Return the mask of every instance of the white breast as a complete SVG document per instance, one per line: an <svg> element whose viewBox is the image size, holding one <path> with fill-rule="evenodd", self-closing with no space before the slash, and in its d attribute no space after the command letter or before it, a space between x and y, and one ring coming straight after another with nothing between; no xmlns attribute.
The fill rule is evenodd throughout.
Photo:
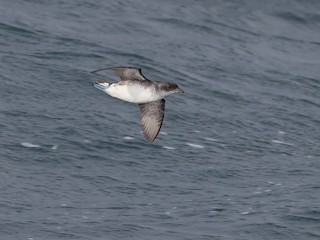
<svg viewBox="0 0 320 240"><path fill-rule="evenodd" d="M114 97L128 102L137 103L144 103L154 101L161 99L161 96L157 95L155 92L153 87L145 87L141 85L135 84L116 84L118 83L110 85L110 87L105 90L105 92Z"/></svg>

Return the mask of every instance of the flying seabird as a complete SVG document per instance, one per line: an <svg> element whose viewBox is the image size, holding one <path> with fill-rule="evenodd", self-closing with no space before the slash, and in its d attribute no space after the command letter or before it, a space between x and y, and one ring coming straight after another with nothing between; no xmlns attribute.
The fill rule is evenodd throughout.
<svg viewBox="0 0 320 240"><path fill-rule="evenodd" d="M129 67L112 67L110 68L104 68L93 71L92 73L104 70L114 70L121 80L114 83L99 81L94 83L94 87L108 94L113 97L132 103L138 104L140 111L140 122L145 137L150 143L154 141L158 134L162 125L165 107L165 101L163 98L174 93L183 92L177 84L165 81L152 81L143 76L141 68Z"/></svg>

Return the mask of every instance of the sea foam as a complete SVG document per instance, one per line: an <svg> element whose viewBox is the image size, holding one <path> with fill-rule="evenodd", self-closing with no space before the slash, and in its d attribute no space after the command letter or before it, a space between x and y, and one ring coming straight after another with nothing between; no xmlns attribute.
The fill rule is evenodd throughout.
<svg viewBox="0 0 320 240"><path fill-rule="evenodd" d="M32 148L38 148L41 146L39 145L26 142L22 142L21 145L25 147Z"/></svg>

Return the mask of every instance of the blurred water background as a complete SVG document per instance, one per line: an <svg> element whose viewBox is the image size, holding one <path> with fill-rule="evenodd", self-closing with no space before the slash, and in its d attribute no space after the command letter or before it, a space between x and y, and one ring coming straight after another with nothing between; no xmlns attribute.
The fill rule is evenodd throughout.
<svg viewBox="0 0 320 240"><path fill-rule="evenodd" d="M141 0L102 1L68 0L0 0L0 7L0 180L0 239L50 240L55 239L157 239L193 240L320 239L320 146L320 2L315 0L230 1L210 0L145 1ZM117 77L109 73L90 74L94 69L123 65L141 67L148 79L175 81L186 93L167 97L165 120L160 134L153 144L148 144L140 131L138 106L112 98L92 87L92 81L104 79L116 81Z"/></svg>

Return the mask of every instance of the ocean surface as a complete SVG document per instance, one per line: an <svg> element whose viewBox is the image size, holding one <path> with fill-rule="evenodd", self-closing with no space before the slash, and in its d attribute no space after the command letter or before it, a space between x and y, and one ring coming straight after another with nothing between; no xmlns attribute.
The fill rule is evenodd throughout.
<svg viewBox="0 0 320 240"><path fill-rule="evenodd" d="M116 240L120 239L149 240L229 240L320 239L320 0L227 1L221 0L180 0L174 1L142 0L100 1L70 0L0 0L0 240L55 240L66 239L89 240ZM98 80L117 81L117 76L110 72L90 73L100 67L131 66L141 67L145 76L153 80L165 80L177 83L185 92L167 97L164 123L160 134L153 144L146 143L140 128L138 106L115 99L93 87L91 83Z"/></svg>

